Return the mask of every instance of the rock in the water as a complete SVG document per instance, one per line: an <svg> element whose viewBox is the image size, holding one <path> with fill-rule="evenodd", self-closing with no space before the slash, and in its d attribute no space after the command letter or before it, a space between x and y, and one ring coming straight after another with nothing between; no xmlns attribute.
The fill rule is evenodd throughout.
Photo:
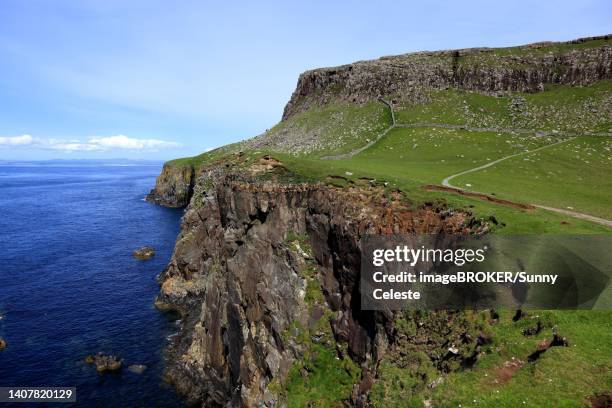
<svg viewBox="0 0 612 408"><path fill-rule="evenodd" d="M133 257L140 260L147 260L151 258L155 255L155 249L149 246L145 246L138 249L133 252Z"/></svg>
<svg viewBox="0 0 612 408"><path fill-rule="evenodd" d="M136 374L142 374L147 368L147 366L145 365L139 364L136 364L128 366L128 370Z"/></svg>
<svg viewBox="0 0 612 408"><path fill-rule="evenodd" d="M6 348L7 343L6 342L4 339L5 338L0 337L0 351Z"/></svg>
<svg viewBox="0 0 612 408"><path fill-rule="evenodd" d="M94 356L90 355L85 358L85 362L88 364L95 364L97 371L101 373L104 372L109 372L121 370L122 366L123 360L116 356L104 354L100 352Z"/></svg>

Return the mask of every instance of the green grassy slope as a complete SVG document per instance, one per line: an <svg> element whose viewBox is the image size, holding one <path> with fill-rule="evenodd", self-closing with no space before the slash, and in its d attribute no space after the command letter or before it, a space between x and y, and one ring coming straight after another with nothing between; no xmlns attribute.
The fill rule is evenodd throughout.
<svg viewBox="0 0 612 408"><path fill-rule="evenodd" d="M343 103L339 104L331 104L322 108L314 107L293 117L289 120L281 122L268 131L262 138L249 146L253 148L271 148L282 151L291 151L294 155L320 157L330 154L345 153L362 146L375 139L385 129L391 125L391 118L389 110L379 102L369 102L362 106ZM305 144L304 140L309 141L313 140L316 142Z"/></svg>
<svg viewBox="0 0 612 408"><path fill-rule="evenodd" d="M365 145L391 125L389 109L377 101L361 106L332 105L323 109L313 108L277 125L263 139L238 143L190 158L174 160L170 164L199 166L239 151L254 159L268 153L280 159L297 178L315 181L324 180L329 176L341 176L353 181L360 177L374 178L406 192L415 203L441 197L454 203L482 208L482 204L466 197L451 199L449 194L424 192L420 187L426 184L439 184L446 177L516 153L522 153L566 139L571 136L605 131L611 124L609 106L612 94L611 81L603 81L588 87L555 87L542 93L519 95L526 101L520 114L515 112L517 96L502 98L458 91L439 91L433 102L395 110L398 125L371 147L352 157L339 160L323 160L325 155L346 153ZM486 169L455 178L452 185L516 201L569 209L605 218L611 218L612 187L607 176L612 173L611 146L609 136L591 136L506 160ZM535 225L529 219L543 216L541 211L521 211L498 206L486 212L508 213L509 218L503 221L510 231L527 231ZM277 135L289 140L294 132L319 136L318 150L288 153L274 144ZM575 225L582 232L587 224L565 216L546 215L549 219L564 223L565 227L547 226L545 231L571 231ZM468 129L456 129L433 126L400 127L406 125L431 124L465 125ZM592 225L591 231L601 231L600 226ZM512 126L524 130L520 133L512 130ZM585 107L589 107L590 114L584 113ZM481 128L500 128L485 131Z"/></svg>
<svg viewBox="0 0 612 408"><path fill-rule="evenodd" d="M457 89L441 90L433 90L428 93L428 103L422 104L402 105L396 108L396 117L398 122L407 124L422 123L442 123L480 127L493 127L570 132L600 132L609 130L612 119L611 103L612 81L599 81L591 86L574 87L555 85L546 85L546 91L532 94L515 94L503 96L492 96Z"/></svg>
<svg viewBox="0 0 612 408"><path fill-rule="evenodd" d="M472 132L463 130L430 128L395 128L381 141L355 157L345 161L347 167L367 173L377 177L393 177L398 180L421 184L439 184L444 177L467 169L485 164L496 158L539 147L546 143L547 139L530 136L523 136L489 132Z"/></svg>
<svg viewBox="0 0 612 408"><path fill-rule="evenodd" d="M565 143L533 153L509 159L490 168L462 176L454 180L455 185L462 186L470 184L474 190L496 194L510 199L527 201L533 203L565 208L590 214L612 220L612 139L600 137L580 137Z"/></svg>

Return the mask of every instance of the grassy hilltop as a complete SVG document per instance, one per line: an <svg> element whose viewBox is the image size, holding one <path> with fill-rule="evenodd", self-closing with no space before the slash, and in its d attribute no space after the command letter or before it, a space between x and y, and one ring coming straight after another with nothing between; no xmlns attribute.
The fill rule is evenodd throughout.
<svg viewBox="0 0 612 408"><path fill-rule="evenodd" d="M478 49L410 54L304 73L280 123L262 135L197 156L170 161L169 166L203 169L213 163L225 162L246 170L267 155L280 163L268 177L280 182L321 182L341 187L374 184L401 191L414 207L437 200L454 209L465 209L490 222L494 233L610 233L612 216L612 39L608 36L565 43L545 43L499 49ZM417 355L381 361L379 373L369 397L374 407L403 406L500 406L590 406L589 396L612 391L612 313L605 311L557 311L533 312L546 328L532 337L521 334L534 320L512 321L510 311L501 311L498 324L488 326L494 340L476 366L448 374L443 381L432 386L439 376L429 362ZM309 377L303 378L294 372L285 385L274 385L288 398L289 406L341 406L340 401L350 395L356 367L343 368L327 350L309 356ZM552 347L533 364L526 360L542 341L550 338L553 325L569 339L570 347ZM445 178L450 186L481 195L476 196L441 187ZM476 312L470 319L486 319Z"/></svg>
<svg viewBox="0 0 612 408"><path fill-rule="evenodd" d="M446 192L423 191L422 186L441 183L444 178L511 155L520 154L485 169L454 178L452 186L526 204L534 204L568 210L611 220L612 182L608 175L612 169L612 83L609 65L606 73L596 75L586 84L538 82L536 89L529 92L469 89L462 85L427 86L420 84L384 96L391 105L396 123L393 129L390 107L374 97L356 96L360 103L348 101L341 95L354 79L328 85L329 90L313 92L332 94L319 100L302 102L292 100L289 105L308 104L307 108L296 111L265 133L255 138L194 157L175 160L169 164L198 167L227 155L243 151L245 164L268 154L278 159L295 179L350 184L361 178L371 178L405 192L416 203L441 198L456 206L471 206L485 218L493 215L506 225L503 232L609 232L609 227L543 210L520 210ZM487 67L525 66L525 75L529 75L529 64L541 57L557 59L569 55L579 62L584 50L606 52L604 64L610 64L611 39L605 37L571 43L548 43L523 47L466 50L456 60L476 73ZM378 60L446 60L451 52L410 54ZM559 65L552 68L560 71L567 70L565 66ZM541 147L545 148L532 153L528 152ZM435 62L432 69L440 69Z"/></svg>

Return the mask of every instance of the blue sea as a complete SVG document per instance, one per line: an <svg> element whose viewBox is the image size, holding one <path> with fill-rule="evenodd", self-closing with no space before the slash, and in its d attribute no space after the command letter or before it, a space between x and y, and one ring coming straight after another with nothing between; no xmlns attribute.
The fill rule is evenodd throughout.
<svg viewBox="0 0 612 408"><path fill-rule="evenodd" d="M0 355L0 386L73 386L77 388L77 406L166 407L181 406L181 400L162 379L164 346L176 330L176 317L157 311L152 304L159 289L155 279L169 261L179 229L181 210L164 208L145 202L143 198L153 185L162 163L150 163L53 162L49 163L0 163L0 335L6 339L8 346ZM99 351L120 355L125 361L121 373L98 374L94 367L84 363L84 357ZM158 253L150 261L138 261L131 256L133 250L144 245L153 246ZM126 367L132 364L144 364L148 368L141 374L131 373Z"/></svg>

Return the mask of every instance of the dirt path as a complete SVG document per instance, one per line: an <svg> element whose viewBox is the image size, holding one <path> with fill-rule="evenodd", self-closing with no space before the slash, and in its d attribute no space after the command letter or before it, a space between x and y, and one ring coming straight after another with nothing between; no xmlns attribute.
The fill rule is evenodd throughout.
<svg viewBox="0 0 612 408"><path fill-rule="evenodd" d="M460 189L463 189L459 187L450 184L450 180L457 177L474 172L479 171L511 158L527 154L536 152L547 148L567 142L575 139L576 137L561 140L561 141L546 145L540 147L532 150L528 150L514 154L503 157L480 166L457 173L447 177L442 181L442 185L446 187L450 187Z"/></svg>
<svg viewBox="0 0 612 408"><path fill-rule="evenodd" d="M539 208L569 216L579 219L585 220L600 224L608 227L612 227L612 221L582 213L577 212L568 210L545 206L533 204L533 206Z"/></svg>
<svg viewBox="0 0 612 408"><path fill-rule="evenodd" d="M579 136L573 136L566 139L531 150L529 150L506 156L477 167L449 176L442 180L442 187L462 194L479 198L487 197L490 201L497 202L514 206L522 206L539 208L569 216L575 218L592 222L612 228L612 221L579 212L534 204L522 204L496 198L484 193L468 190L453 185L449 182L455 178L463 175L479 171L514 157L532 153L571 141ZM400 124L396 123L395 113L391 104L385 100L379 97L379 101L383 103L389 108L392 120L392 124L386 129L374 140L359 148L343 154L322 157L323 160L336 160L350 158L362 152L375 144L388 134L388 132L397 127L406 128L429 127L436 127L450 129L460 129L464 130L486 132L485 131L511 133L537 133L533 130L513 128L498 128L494 127L486 128L480 128L463 125L458 125L438 123L428 123ZM552 134L549 132L538 132L542 136L546 136ZM604 136L609 137L609 135L595 134L591 136ZM431 188L435 186L428 186Z"/></svg>
<svg viewBox="0 0 612 408"><path fill-rule="evenodd" d="M388 134L388 132L395 128L415 128L426 127L448 129L455 129L479 132L496 132L516 134L535 134L542 137L553 135L558 136L562 136L556 133L547 131L537 131L532 129L489 127L474 127L466 125L462 125L438 123L431 123L425 122L409 124L397 123L392 105L387 101L382 98L377 99L387 106L391 112L392 124L374 139L363 146L346 153L335 155L320 157L324 160L337 160L350 158L362 152L375 144ZM592 133L587 136L594 136L609 137L609 134ZM501 161L515 156L509 156L498 160ZM486 166L492 165L499 161L494 161ZM455 177L462 174L452 175L451 178ZM578 136L571 135L572 139ZM452 187L451 185L443 184L446 186ZM481 168L471 170L476 171ZM531 152L541 149L539 148Z"/></svg>
<svg viewBox="0 0 612 408"><path fill-rule="evenodd" d="M469 190L453 185L449 182L454 178L485 169L505 160L515 157L531 153L555 146L576 139L576 137L572 137L555 143L550 144L531 150L526 151L503 157L494 161L488 163L447 177L442 181L442 185L447 188L453 189L478 196L488 196L487 194ZM558 213L575 218L592 222L609 227L612 227L612 221L586 214L574 211L534 204L529 204L530 206Z"/></svg>

